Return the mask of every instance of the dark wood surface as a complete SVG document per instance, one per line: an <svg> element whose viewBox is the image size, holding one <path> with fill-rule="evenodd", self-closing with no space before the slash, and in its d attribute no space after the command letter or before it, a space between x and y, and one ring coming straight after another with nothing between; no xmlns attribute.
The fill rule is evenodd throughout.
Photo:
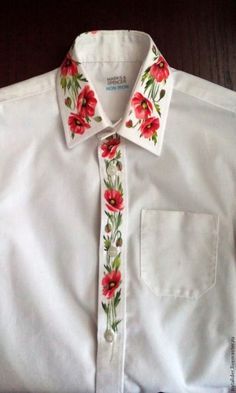
<svg viewBox="0 0 236 393"><path fill-rule="evenodd" d="M105 29L130 29L146 31L151 35L158 47L172 67L176 68L201 77L236 91L236 0L188 0L122 1L112 1L108 2L83 0L66 0L49 1L27 0L17 1L6 0L1 2L0 9L0 88L49 71L59 66L75 37L83 31Z"/></svg>

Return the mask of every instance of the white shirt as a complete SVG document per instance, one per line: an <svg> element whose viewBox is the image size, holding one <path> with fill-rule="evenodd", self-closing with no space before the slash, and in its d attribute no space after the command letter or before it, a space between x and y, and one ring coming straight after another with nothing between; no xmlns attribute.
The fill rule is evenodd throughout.
<svg viewBox="0 0 236 393"><path fill-rule="evenodd" d="M236 274L235 241L236 219L236 129L236 92L171 67L167 62L148 33L134 30L101 30L79 34L60 67L47 73L0 89L0 354L0 392L65 393L228 393L234 384L234 350L236 298L235 294Z"/></svg>

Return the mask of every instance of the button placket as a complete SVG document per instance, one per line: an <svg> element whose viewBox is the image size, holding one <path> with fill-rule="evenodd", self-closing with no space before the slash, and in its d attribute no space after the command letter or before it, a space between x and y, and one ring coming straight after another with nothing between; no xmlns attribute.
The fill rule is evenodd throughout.
<svg viewBox="0 0 236 393"><path fill-rule="evenodd" d="M101 185L101 220L99 254L98 309L97 354L96 393L123 393L124 366L125 338L125 325L126 309L125 300L126 290L125 286L126 266L126 250L127 202L126 165L124 140L115 132L104 137L100 136L98 144L98 154Z"/></svg>

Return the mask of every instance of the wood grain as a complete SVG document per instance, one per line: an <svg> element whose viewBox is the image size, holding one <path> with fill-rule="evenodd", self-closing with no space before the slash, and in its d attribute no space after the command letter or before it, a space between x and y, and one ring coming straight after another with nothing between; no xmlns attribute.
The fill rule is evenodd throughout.
<svg viewBox="0 0 236 393"><path fill-rule="evenodd" d="M125 1L103 2L63 0L52 1L13 1L9 0L1 3L0 16L0 88L49 71L59 66L75 37L83 31L103 29L127 29L142 30L149 33L169 63L173 67L201 77L236 91L236 0L225 0L153 1Z"/></svg>

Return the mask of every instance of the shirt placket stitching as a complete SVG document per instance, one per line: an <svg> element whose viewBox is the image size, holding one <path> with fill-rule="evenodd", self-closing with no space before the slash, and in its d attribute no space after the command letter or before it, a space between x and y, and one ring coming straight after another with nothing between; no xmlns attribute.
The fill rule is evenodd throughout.
<svg viewBox="0 0 236 393"><path fill-rule="evenodd" d="M105 392L106 381L107 371L109 370L110 381L114 382L113 392L123 393L125 337L126 297L125 277L126 265L125 261L126 253L127 207L127 198L126 193L127 185L126 181L125 154L125 147L122 139L119 135L115 134L98 141L98 150L99 164L101 183L101 217L99 267L98 300L98 337L97 360L97 374L96 381L97 388L96 392ZM105 338L107 329L112 332L115 336L112 343L106 342ZM114 140L118 144L111 145Z"/></svg>

